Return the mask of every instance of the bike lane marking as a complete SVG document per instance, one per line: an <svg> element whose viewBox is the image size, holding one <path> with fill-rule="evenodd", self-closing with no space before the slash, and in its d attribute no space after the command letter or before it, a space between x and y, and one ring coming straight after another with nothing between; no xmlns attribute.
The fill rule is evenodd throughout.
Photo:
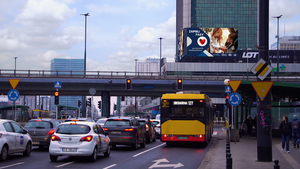
<svg viewBox="0 0 300 169"><path fill-rule="evenodd" d="M108 169L113 167L117 165L118 164L115 164L108 166L102 169Z"/></svg>
<svg viewBox="0 0 300 169"><path fill-rule="evenodd" d="M0 167L0 169L2 169L14 166L19 165L24 163L26 162L19 162L21 163L17 163L6 166Z"/></svg>
<svg viewBox="0 0 300 169"><path fill-rule="evenodd" d="M163 145L165 145L165 143L164 143L162 144L161 144L157 146L150 149L144 151L133 156L134 157L136 157L147 152L159 147Z"/></svg>
<svg viewBox="0 0 300 169"><path fill-rule="evenodd" d="M72 162L70 162L56 166L55 167L57 168L62 167L66 165L68 165L74 163L74 161Z"/></svg>

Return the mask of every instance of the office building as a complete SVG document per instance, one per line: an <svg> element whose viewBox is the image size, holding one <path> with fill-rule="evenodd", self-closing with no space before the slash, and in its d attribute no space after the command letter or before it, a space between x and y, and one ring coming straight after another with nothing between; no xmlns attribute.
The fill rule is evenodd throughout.
<svg viewBox="0 0 300 169"><path fill-rule="evenodd" d="M280 38L279 39L279 49L282 50L300 50L300 36L284 36ZM276 42L271 45L271 49L277 49L277 42Z"/></svg>

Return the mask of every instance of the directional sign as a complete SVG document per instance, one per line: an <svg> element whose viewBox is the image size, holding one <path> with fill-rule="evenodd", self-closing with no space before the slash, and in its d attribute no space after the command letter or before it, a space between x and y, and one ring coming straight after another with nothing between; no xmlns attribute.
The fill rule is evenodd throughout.
<svg viewBox="0 0 300 169"><path fill-rule="evenodd" d="M268 64L267 62L262 59L260 59L251 69L251 70L260 80L264 80L267 75L271 72L272 72L273 68L273 67Z"/></svg>
<svg viewBox="0 0 300 169"><path fill-rule="evenodd" d="M255 81L251 82L251 84L256 92L258 96L261 101L265 101L264 100L266 96L269 92L274 82L272 81Z"/></svg>
<svg viewBox="0 0 300 169"><path fill-rule="evenodd" d="M236 91L241 83L241 81L228 81L228 82L231 87L233 91L233 92L237 92Z"/></svg>
<svg viewBox="0 0 300 169"><path fill-rule="evenodd" d="M20 81L20 79L9 79L9 81L13 89L15 89L18 84Z"/></svg>
<svg viewBox="0 0 300 169"><path fill-rule="evenodd" d="M155 162L154 164L149 167L149 169L156 168L169 168L173 167L171 168L176 168L183 167L184 165L180 163L174 164L159 164L163 162L167 163L170 162L166 159L165 158L161 159L152 161Z"/></svg>
<svg viewBox="0 0 300 169"><path fill-rule="evenodd" d="M225 86L225 93L231 93L231 90L230 86Z"/></svg>
<svg viewBox="0 0 300 169"><path fill-rule="evenodd" d="M61 88L62 84L61 81L55 81L54 84L54 88Z"/></svg>
<svg viewBox="0 0 300 169"><path fill-rule="evenodd" d="M236 106L240 104L241 102L241 96L237 93L233 93L229 95L229 100L228 98L229 103L233 106Z"/></svg>
<svg viewBox="0 0 300 169"><path fill-rule="evenodd" d="M10 101L14 101L18 100L18 99L20 95L18 91L14 89L13 89L9 91L8 94L8 98Z"/></svg>

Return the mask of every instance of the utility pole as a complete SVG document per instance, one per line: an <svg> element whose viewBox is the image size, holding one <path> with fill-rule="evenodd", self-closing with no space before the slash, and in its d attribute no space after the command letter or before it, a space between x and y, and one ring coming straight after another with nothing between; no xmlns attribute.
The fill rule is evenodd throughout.
<svg viewBox="0 0 300 169"><path fill-rule="evenodd" d="M80 14L85 16L85 42L84 57L84 78L86 75L86 43L87 35L86 37L87 31L87 16L90 16L89 13L85 13L87 14Z"/></svg>
<svg viewBox="0 0 300 169"><path fill-rule="evenodd" d="M161 47L162 39L165 39L161 37L159 38L160 40L160 55L159 68L159 73L160 71L159 76L161 76L161 55L162 51L161 53Z"/></svg>

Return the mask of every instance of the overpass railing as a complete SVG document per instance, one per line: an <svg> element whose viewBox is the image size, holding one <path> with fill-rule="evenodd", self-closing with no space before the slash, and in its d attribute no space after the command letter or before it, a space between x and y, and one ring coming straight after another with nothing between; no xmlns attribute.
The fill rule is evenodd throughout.
<svg viewBox="0 0 300 169"><path fill-rule="evenodd" d="M166 74L167 73L162 72L162 75L159 75L159 72L147 72L149 73L141 72L119 71L86 71L85 75L83 71L62 71L40 70L18 70L4 69L0 69L0 78L55 78L88 79L122 79L126 78L150 80L174 80L180 78L186 80L191 80L214 81L221 81L225 79L236 80L243 80L256 81L257 77L251 72L247 73L239 72L213 72L215 73L209 72L174 72ZM277 80L277 75L272 75L272 81L292 82L296 82L300 81L300 75L297 73L291 73L287 74L281 74Z"/></svg>

